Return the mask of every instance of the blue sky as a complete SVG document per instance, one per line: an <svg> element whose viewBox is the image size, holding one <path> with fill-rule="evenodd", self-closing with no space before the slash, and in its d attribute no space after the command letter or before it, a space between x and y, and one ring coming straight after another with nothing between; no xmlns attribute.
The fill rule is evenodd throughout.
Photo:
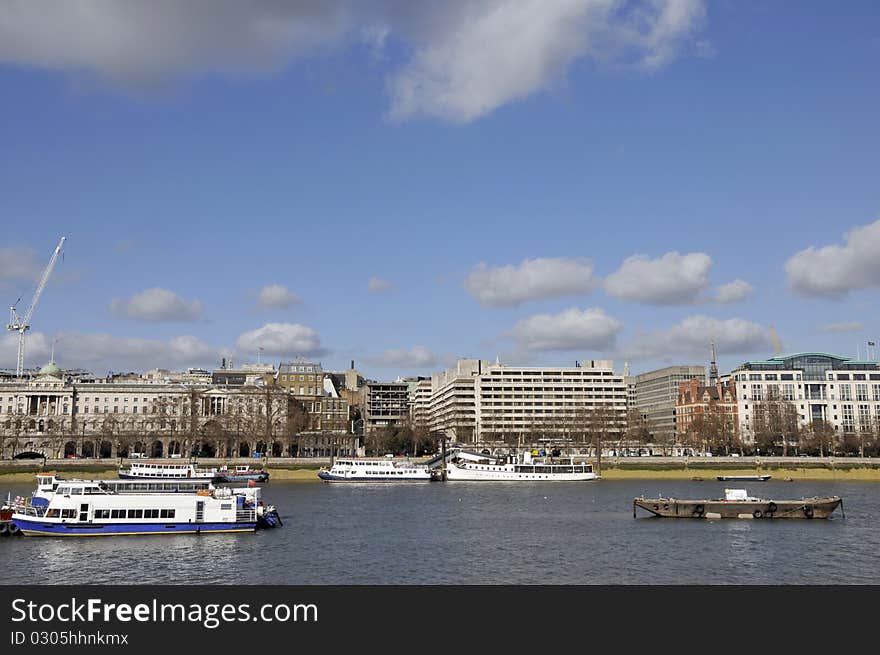
<svg viewBox="0 0 880 655"><path fill-rule="evenodd" d="M359 369L377 380L431 372L464 355L526 365L609 357L637 372L672 363L705 363L710 338L718 343L720 369L774 354L767 326L774 326L786 352L816 350L851 355L880 335L876 302L880 279L880 129L880 15L874 3L761 3L585 0L418 3L332 1L279 8L272 3L112 3L80 1L37 12L30 3L0 2L0 181L0 297L25 304L60 235L68 236L65 252L33 317L25 365L43 364L54 337L59 365L118 370L216 365L224 354L239 363L255 360L259 346L270 363L302 354L339 369L355 359ZM0 340L0 366L14 366L16 336Z"/></svg>

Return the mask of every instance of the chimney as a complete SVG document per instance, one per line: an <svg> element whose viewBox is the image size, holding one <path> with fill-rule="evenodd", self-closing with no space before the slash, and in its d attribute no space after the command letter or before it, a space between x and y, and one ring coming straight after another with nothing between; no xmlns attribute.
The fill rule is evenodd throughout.
<svg viewBox="0 0 880 655"><path fill-rule="evenodd" d="M351 370L354 370L355 366L354 365L354 360L351 360Z"/></svg>

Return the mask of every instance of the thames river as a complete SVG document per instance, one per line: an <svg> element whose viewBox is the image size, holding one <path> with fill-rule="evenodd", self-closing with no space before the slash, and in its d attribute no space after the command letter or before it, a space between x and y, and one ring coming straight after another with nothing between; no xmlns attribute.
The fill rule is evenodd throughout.
<svg viewBox="0 0 880 655"><path fill-rule="evenodd" d="M880 546L880 482L768 482L737 485L713 481L604 480L584 483L447 483L337 484L274 482L264 486L264 499L280 508L284 528L241 535L235 534L89 538L7 538L0 541L4 561L3 584L355 584L880 584L880 568L876 564ZM696 498L720 498L725 486L743 486L756 496L777 499L836 494L844 497L845 519L837 510L832 520L666 520L632 515L632 498L640 494ZM0 487L3 494L30 494L31 485Z"/></svg>

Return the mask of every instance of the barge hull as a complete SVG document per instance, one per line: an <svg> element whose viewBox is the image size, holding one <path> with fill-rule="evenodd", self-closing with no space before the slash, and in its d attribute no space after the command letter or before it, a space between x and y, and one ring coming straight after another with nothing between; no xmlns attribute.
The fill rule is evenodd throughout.
<svg viewBox="0 0 880 655"><path fill-rule="evenodd" d="M748 518L761 519L765 518L826 519L841 505L842 499L834 497L805 499L800 501L738 501L655 499L642 499L638 498L634 500L634 514L637 507L663 518Z"/></svg>
<svg viewBox="0 0 880 655"><path fill-rule="evenodd" d="M51 523L34 520L14 519L14 522L25 536L105 536L191 534L235 532L255 532L257 523L159 523L103 524Z"/></svg>

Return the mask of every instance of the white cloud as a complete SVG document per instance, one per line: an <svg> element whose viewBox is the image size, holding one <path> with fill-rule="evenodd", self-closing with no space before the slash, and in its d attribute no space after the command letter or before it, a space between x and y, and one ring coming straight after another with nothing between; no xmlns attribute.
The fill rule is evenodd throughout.
<svg viewBox="0 0 880 655"><path fill-rule="evenodd" d="M812 246L793 255L784 265L790 287L799 294L840 299L856 289L880 288L880 219L870 224L857 227L845 235L845 245L829 245L818 248Z"/></svg>
<svg viewBox="0 0 880 655"><path fill-rule="evenodd" d="M18 281L33 281L37 279L40 272L35 253L32 249L26 248L2 247L0 251L0 283Z"/></svg>
<svg viewBox="0 0 880 655"><path fill-rule="evenodd" d="M465 286L469 293L480 303L486 305L516 305L529 300L586 294L590 291L593 283L593 264L586 259L547 258L525 259L518 266L488 267L485 263L481 263L466 277Z"/></svg>
<svg viewBox="0 0 880 655"><path fill-rule="evenodd" d="M369 292L374 293L379 293L393 289L392 283L384 279L375 276L370 278L368 285Z"/></svg>
<svg viewBox="0 0 880 655"><path fill-rule="evenodd" d="M55 357L59 365L65 368L86 368L100 375L105 368L120 371L140 371L158 367L178 370L193 366L210 366L219 362L220 357L228 351L211 346L194 336L180 336L165 340L161 340L114 336L106 333L89 333L65 332L58 335L58 342L55 348ZM48 361L50 354L50 340L42 333L28 334L25 351L25 366L31 368L38 367ZM14 367L17 350L17 335L6 335L0 341L0 360L5 366Z"/></svg>
<svg viewBox="0 0 880 655"><path fill-rule="evenodd" d="M311 328L300 324L284 323L268 323L261 327L244 333L236 340L236 346L239 351L250 354L258 353L261 347L265 354L283 356L293 356L297 355L310 356L323 354L327 351L321 347L318 333Z"/></svg>
<svg viewBox="0 0 880 655"><path fill-rule="evenodd" d="M210 73L262 73L281 69L295 58L366 43L374 63L392 40L405 59L388 76L392 118L402 119L423 114L461 123L557 84L578 59L588 59L604 64L621 63L651 70L664 66L695 36L705 17L704 0L467 0L411 3L398 0L301 0L297 2L219 0L157 1L121 0L69 0L53 3L51 11L31 0L6 0L0 25L0 62L78 73L92 73L124 85L146 85L182 76Z"/></svg>
<svg viewBox="0 0 880 655"><path fill-rule="evenodd" d="M737 318L721 320L701 315L686 318L671 328L639 334L631 342L621 348L623 356L630 358L664 359L668 356L688 355L707 359L710 351L710 341L714 341L718 355L731 354L747 354L759 352L769 352L772 348L772 341L767 328L755 323Z"/></svg>
<svg viewBox="0 0 880 655"><path fill-rule="evenodd" d="M600 307L583 310L571 308L555 315L541 314L529 317L518 322L509 334L520 346L529 350L552 351L587 350L604 350L613 347L617 335L623 328L623 323L609 316Z"/></svg>
<svg viewBox="0 0 880 655"><path fill-rule="evenodd" d="M439 360L438 356L433 353L424 346L415 346L409 350L403 349L390 349L385 351L379 356L368 358L368 363L379 367L398 368L426 368L436 366Z"/></svg>
<svg viewBox="0 0 880 655"><path fill-rule="evenodd" d="M302 301L299 297L288 290L285 286L278 284L273 284L265 287L260 291L258 298L259 304L267 308L287 308Z"/></svg>
<svg viewBox="0 0 880 655"><path fill-rule="evenodd" d="M602 62L623 61L649 69L659 68L673 58L679 46L701 23L705 13L702 0L660 0L624 2L613 0L489 0L482 2L446 3L445 16L433 22L422 40L416 41L414 59L391 79L392 117L400 120L419 114L460 122L467 122L488 114L500 106L546 89L559 81L577 59L588 58Z"/></svg>
<svg viewBox="0 0 880 655"><path fill-rule="evenodd" d="M745 300L752 293L754 289L752 285L740 279L737 279L729 283L719 286L715 295L715 303L722 305L731 304Z"/></svg>
<svg viewBox="0 0 880 655"><path fill-rule="evenodd" d="M635 255L627 258L618 270L607 277L604 282L604 288L607 293L620 299L659 305L691 303L698 301L702 292L710 285L708 276L712 263L711 258L704 253L690 253L683 256L677 252L668 252L658 259L651 260L642 255Z"/></svg>
<svg viewBox="0 0 880 655"><path fill-rule="evenodd" d="M819 331L823 333L833 333L856 332L863 330L863 323L856 321L844 322L832 324L822 327Z"/></svg>
<svg viewBox="0 0 880 655"><path fill-rule="evenodd" d="M188 302L173 292L166 289L155 287L134 295L130 300L113 299L110 304L110 311L116 315L132 319L148 321L187 321L196 320L202 313L202 304L196 300Z"/></svg>

